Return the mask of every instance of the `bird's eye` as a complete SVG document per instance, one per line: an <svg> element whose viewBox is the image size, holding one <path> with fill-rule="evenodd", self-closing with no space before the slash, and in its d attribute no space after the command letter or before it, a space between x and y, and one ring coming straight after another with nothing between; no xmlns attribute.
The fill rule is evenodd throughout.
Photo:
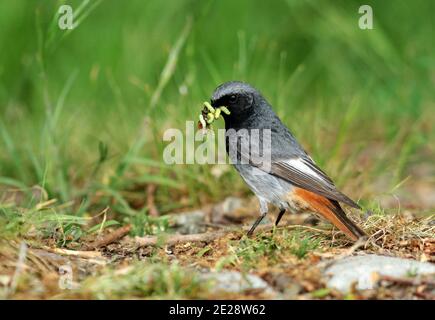
<svg viewBox="0 0 435 320"><path fill-rule="evenodd" d="M232 95L230 96L228 101L230 102L228 103L235 103L237 100L237 96L236 95Z"/></svg>

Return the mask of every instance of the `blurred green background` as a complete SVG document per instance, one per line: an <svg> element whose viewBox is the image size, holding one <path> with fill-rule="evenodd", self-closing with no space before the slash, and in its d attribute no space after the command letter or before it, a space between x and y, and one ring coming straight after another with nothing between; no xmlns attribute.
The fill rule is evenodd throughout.
<svg viewBox="0 0 435 320"><path fill-rule="evenodd" d="M37 185L45 191L19 206L32 207L39 201L55 198L64 203L72 200L67 213L81 215L110 206L116 214L129 217L147 213L145 190L148 184L157 185L156 203L160 212L165 213L181 207L194 207L232 194L246 195L248 190L232 168L224 168L217 174L210 165L166 166L162 160L162 133L167 127L184 128L186 120L196 120L203 101L208 100L215 87L228 80L243 80L260 89L287 125L343 190L356 198L366 199L377 192L390 192L413 173L408 168L420 164L433 167L434 159L434 18L435 6L433 1L282 1L239 0L117 1L41 1L9 0L0 2L0 183L3 189L34 190L28 188ZM57 25L57 9L66 2L74 9L76 27L71 31L60 30ZM358 8L365 3L371 5L374 13L374 30L360 30Z"/></svg>

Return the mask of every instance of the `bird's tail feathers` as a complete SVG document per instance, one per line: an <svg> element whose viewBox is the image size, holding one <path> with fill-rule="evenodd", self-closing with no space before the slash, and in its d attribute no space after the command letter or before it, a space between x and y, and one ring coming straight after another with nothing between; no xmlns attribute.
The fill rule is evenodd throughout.
<svg viewBox="0 0 435 320"><path fill-rule="evenodd" d="M318 213L323 217L335 225L339 229L343 232L353 240L355 241L362 237L366 236L366 233L358 226L353 221L349 219L344 211L338 202L334 200L328 199L324 197L302 189L297 189L297 195L308 203L310 209Z"/></svg>

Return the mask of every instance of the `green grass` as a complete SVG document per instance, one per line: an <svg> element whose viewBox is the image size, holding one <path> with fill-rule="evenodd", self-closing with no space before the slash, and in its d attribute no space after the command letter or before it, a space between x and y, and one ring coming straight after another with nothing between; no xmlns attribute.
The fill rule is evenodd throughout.
<svg viewBox="0 0 435 320"><path fill-rule="evenodd" d="M291 237L292 241L293 244L290 250L296 256L301 259L305 257L309 252L314 250L315 249L319 246L319 240L313 239L307 236L303 236L300 234L295 233L297 234L293 234L292 239Z"/></svg>
<svg viewBox="0 0 435 320"><path fill-rule="evenodd" d="M171 265L160 263L147 264L143 262L136 262L127 268L88 278L77 292L83 297L98 299L108 299L137 298L146 297L154 299L186 299L199 298L206 293L209 288L207 281L201 280L197 274L179 266L175 263ZM69 293L74 296L74 292Z"/></svg>
<svg viewBox="0 0 435 320"><path fill-rule="evenodd" d="M272 235L265 233L261 233L253 238L249 238L245 236L240 240L230 242L229 247L229 255L221 258L217 265L216 269L219 270L228 265L240 266L242 270L246 272L258 269L261 262L267 265L276 265L284 257L290 253L300 259L305 258L308 253L315 250L319 246L320 240L312 235L298 231L274 230Z"/></svg>
<svg viewBox="0 0 435 320"><path fill-rule="evenodd" d="M0 220L8 232L22 234L36 223L51 236L62 229L68 239L80 237L84 221L110 207L110 220L134 225L133 233L140 235L166 229L164 221L147 218L145 187L150 183L157 184L156 205L162 214L184 207L195 207L220 200L231 194L246 195L249 191L232 168L218 180L210 174L210 166L190 165L168 166L162 162L162 132L169 127L184 128L186 120L195 120L203 101L208 99L214 88L224 81L238 79L251 83L262 91L279 115L318 162L334 179L339 187L365 204L379 192L389 192L409 175L408 166L434 162L434 116L432 16L433 4L426 1L393 1L373 2L375 30L363 31L357 28L359 1L274 1L271 5L261 1L130 1L128 7L116 1L70 1L77 14L75 30L65 32L56 26L57 10L62 1L30 2L21 0L0 3L0 190L19 190L23 192L36 185L43 190L44 197L8 202L2 197ZM50 199L57 199L57 205L41 212L34 207ZM379 176L386 180L387 190L375 189ZM301 247L296 255L304 256L306 248ZM56 237L61 245L66 242L63 235Z"/></svg>

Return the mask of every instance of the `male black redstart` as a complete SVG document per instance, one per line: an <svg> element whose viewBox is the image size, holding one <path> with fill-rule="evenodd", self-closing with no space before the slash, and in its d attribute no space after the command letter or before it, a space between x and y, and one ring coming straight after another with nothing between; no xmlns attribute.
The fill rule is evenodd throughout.
<svg viewBox="0 0 435 320"><path fill-rule="evenodd" d="M354 208L361 209L359 205L341 192L337 190L333 182L315 163L310 156L306 153L286 126L280 120L264 97L254 87L242 82L232 81L223 84L216 88L211 99L211 105L216 108L220 106L226 106L231 113L223 115L225 122L226 132L239 132L243 129L247 132L259 131L257 144L266 144L262 133L268 130L270 139L269 156L267 162L260 165L252 160L252 149L247 149L242 146L243 139L230 139L227 134L226 141L226 147L229 155L233 149L238 159L230 157L236 169L259 199L261 215L255 222L247 234L252 234L258 225L268 212L268 204L270 203L278 207L280 211L275 223L277 226L286 210L295 213L309 211L319 214L331 222L339 229L352 239L355 240L366 235L358 226L347 217L339 202L344 203ZM254 147L251 136L248 140L250 147Z"/></svg>

